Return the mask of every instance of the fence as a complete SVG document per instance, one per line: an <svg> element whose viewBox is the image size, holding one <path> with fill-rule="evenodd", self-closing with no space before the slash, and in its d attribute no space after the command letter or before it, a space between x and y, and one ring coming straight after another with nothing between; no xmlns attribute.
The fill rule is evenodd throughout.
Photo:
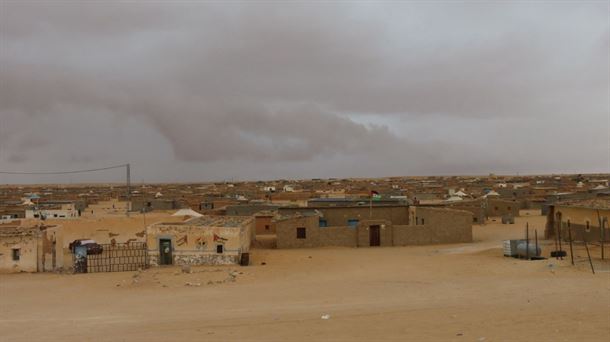
<svg viewBox="0 0 610 342"><path fill-rule="evenodd" d="M75 252L74 257L75 273L81 273L112 272L131 271L148 268L148 256L146 243L142 242L103 244L101 253L97 254L88 254L84 257L79 257Z"/></svg>

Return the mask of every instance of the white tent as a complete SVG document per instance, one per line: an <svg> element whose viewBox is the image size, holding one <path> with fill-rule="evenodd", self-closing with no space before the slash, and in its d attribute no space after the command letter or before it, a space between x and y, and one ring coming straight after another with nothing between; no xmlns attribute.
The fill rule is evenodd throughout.
<svg viewBox="0 0 610 342"><path fill-rule="evenodd" d="M155 198L158 198L163 196L162 193L158 192L155 194Z"/></svg>
<svg viewBox="0 0 610 342"><path fill-rule="evenodd" d="M495 192L497 191L492 190L490 191L482 197L486 198L490 196L499 196L499 193Z"/></svg>
<svg viewBox="0 0 610 342"><path fill-rule="evenodd" d="M452 196L445 201L447 201L452 202L457 201L461 201L464 199L458 196Z"/></svg>
<svg viewBox="0 0 610 342"><path fill-rule="evenodd" d="M181 209L179 210L171 216L184 216L199 217L203 216L203 215L189 208L190 209Z"/></svg>
<svg viewBox="0 0 610 342"><path fill-rule="evenodd" d="M459 191L453 194L456 196L462 197L467 196L467 194L460 190L461 191Z"/></svg>

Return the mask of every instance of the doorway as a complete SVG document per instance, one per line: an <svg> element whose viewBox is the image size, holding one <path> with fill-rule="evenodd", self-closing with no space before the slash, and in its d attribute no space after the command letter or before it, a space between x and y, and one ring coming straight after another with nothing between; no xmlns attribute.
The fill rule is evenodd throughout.
<svg viewBox="0 0 610 342"><path fill-rule="evenodd" d="M370 246L380 246L380 226L378 225L373 225L369 227L369 238Z"/></svg>
<svg viewBox="0 0 610 342"><path fill-rule="evenodd" d="M160 239L159 242L159 264L162 265L172 265L173 261L172 254L172 246L171 239Z"/></svg>

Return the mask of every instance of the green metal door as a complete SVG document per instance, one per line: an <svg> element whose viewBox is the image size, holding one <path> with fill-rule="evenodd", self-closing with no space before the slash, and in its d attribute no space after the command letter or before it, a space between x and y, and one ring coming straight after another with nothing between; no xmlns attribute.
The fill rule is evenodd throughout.
<svg viewBox="0 0 610 342"><path fill-rule="evenodd" d="M159 264L162 265L171 265L172 263L172 247L171 240L169 239L160 239L159 242Z"/></svg>

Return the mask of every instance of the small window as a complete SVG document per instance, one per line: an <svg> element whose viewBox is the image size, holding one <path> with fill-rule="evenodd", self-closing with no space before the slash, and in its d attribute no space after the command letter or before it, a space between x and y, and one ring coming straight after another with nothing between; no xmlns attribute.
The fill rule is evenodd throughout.
<svg viewBox="0 0 610 342"><path fill-rule="evenodd" d="M298 227L297 229L296 227L296 238L299 239L306 239L306 228L302 227Z"/></svg>
<svg viewBox="0 0 610 342"><path fill-rule="evenodd" d="M328 227L328 224L326 219L319 219L319 227Z"/></svg>
<svg viewBox="0 0 610 342"><path fill-rule="evenodd" d="M415 220L415 225L418 225L419 223L419 219L416 215Z"/></svg>
<svg viewBox="0 0 610 342"><path fill-rule="evenodd" d="M495 205L494 210L498 211L499 208L496 206Z"/></svg>
<svg viewBox="0 0 610 342"><path fill-rule="evenodd" d="M12 260L15 261L19 261L20 259L20 250L19 248L16 248L12 249Z"/></svg>
<svg viewBox="0 0 610 342"><path fill-rule="evenodd" d="M511 211L511 207L509 205L507 208L508 211Z"/></svg>
<svg viewBox="0 0 610 342"><path fill-rule="evenodd" d="M34 214L34 218L39 218L39 214Z"/></svg>
<svg viewBox="0 0 610 342"><path fill-rule="evenodd" d="M348 219L347 224L350 227L356 227L358 225L359 221L358 219Z"/></svg>
<svg viewBox="0 0 610 342"><path fill-rule="evenodd" d="M270 226L269 225L265 225L265 230L269 230L270 228Z"/></svg>
<svg viewBox="0 0 610 342"><path fill-rule="evenodd" d="M224 250L224 246L222 244L218 244L216 247L216 251L218 254L222 254Z"/></svg>
<svg viewBox="0 0 610 342"><path fill-rule="evenodd" d="M588 221L586 221L586 225L585 230L586 232L590 232L590 222Z"/></svg>
<svg viewBox="0 0 610 342"><path fill-rule="evenodd" d="M571 227L571 223L569 219L567 221L567 226L568 228Z"/></svg>
<svg viewBox="0 0 610 342"><path fill-rule="evenodd" d="M421 219L421 224L424 225L425 223L424 222L424 218Z"/></svg>

